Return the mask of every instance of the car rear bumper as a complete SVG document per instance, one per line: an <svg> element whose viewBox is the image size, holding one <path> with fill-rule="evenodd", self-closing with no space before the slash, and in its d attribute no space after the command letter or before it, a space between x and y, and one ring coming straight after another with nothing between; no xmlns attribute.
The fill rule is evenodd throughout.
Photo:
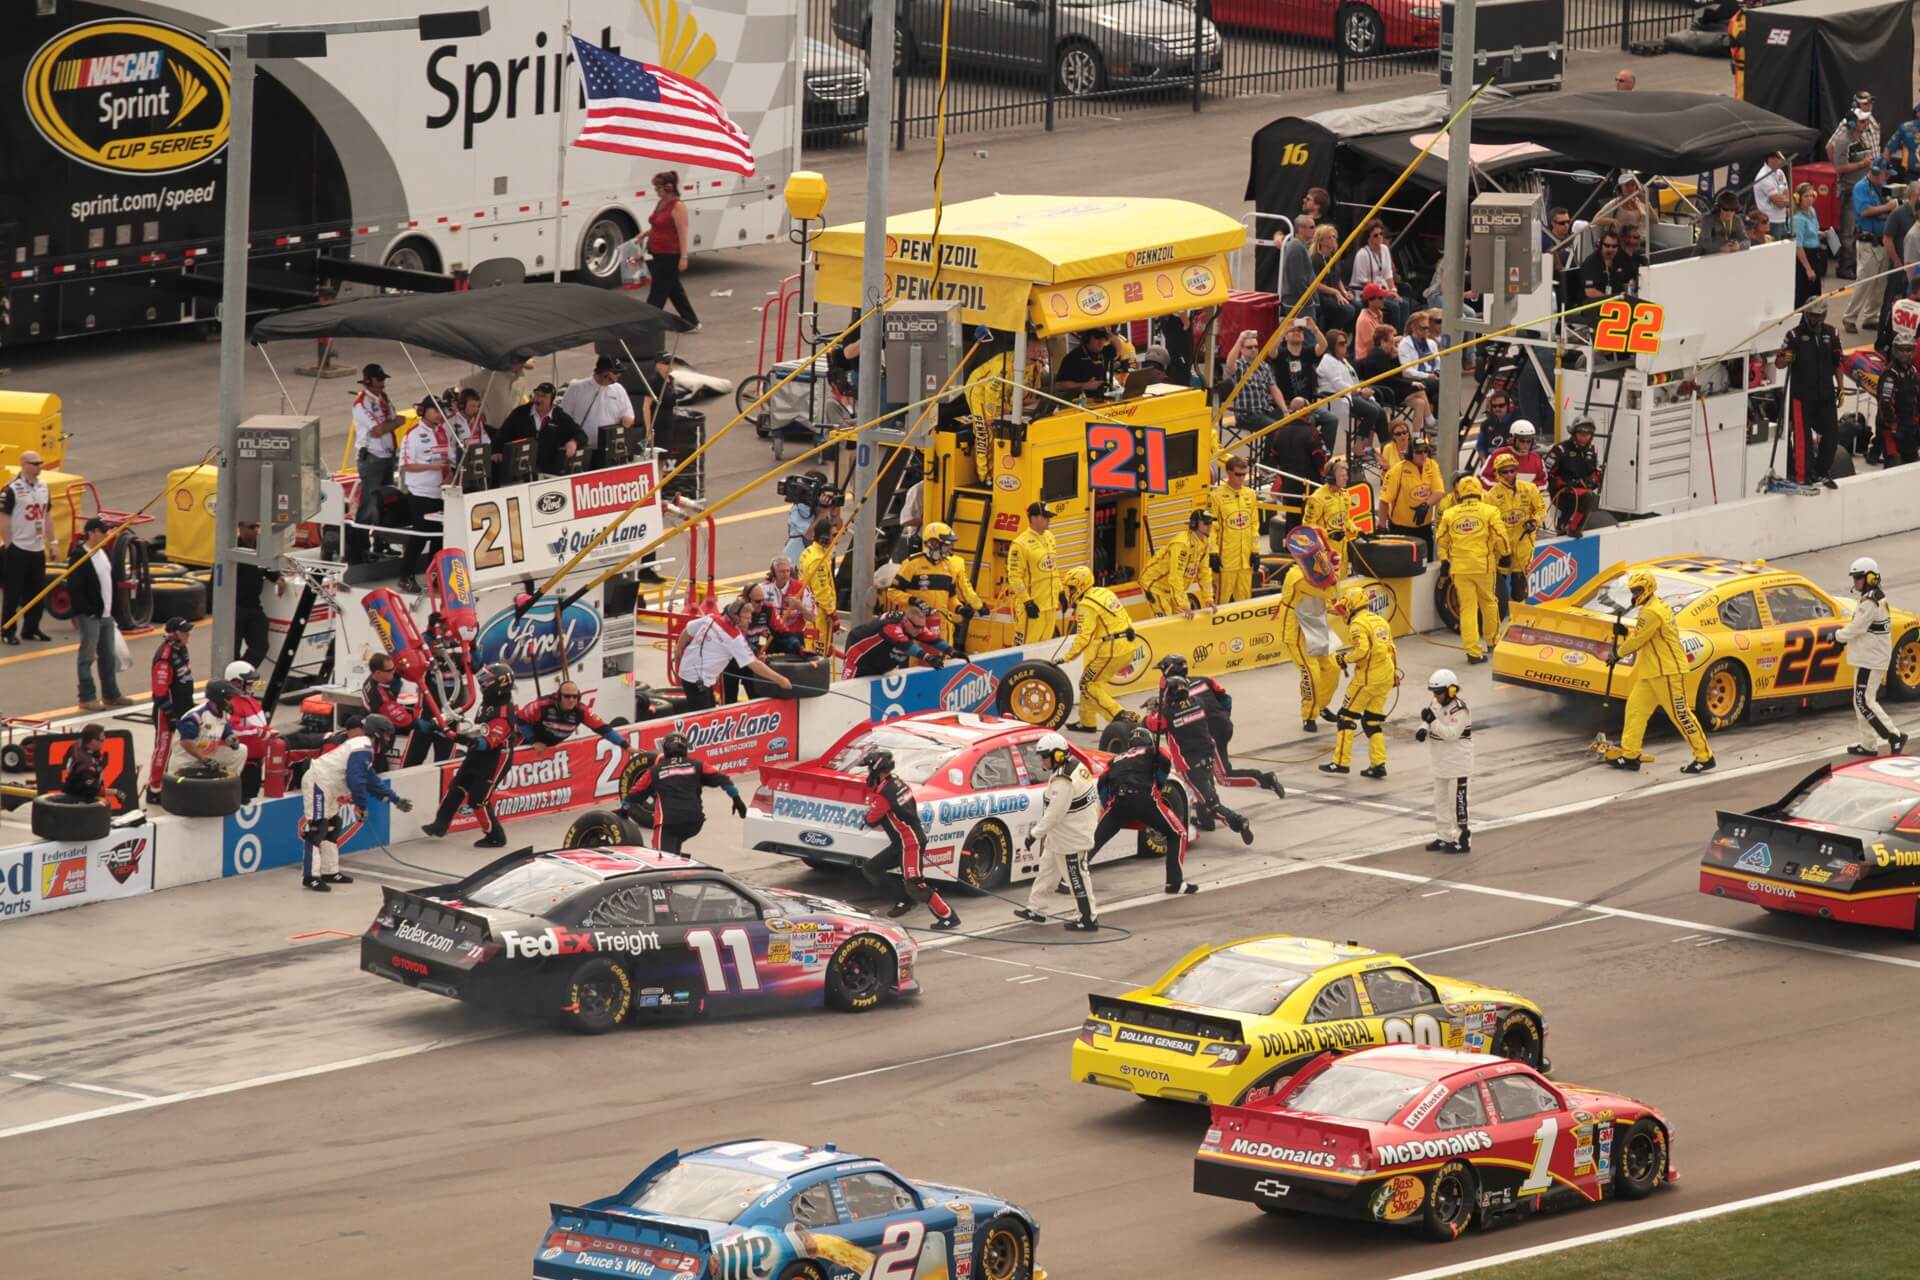
<svg viewBox="0 0 1920 1280"><path fill-rule="evenodd" d="M1920 928L1920 886L1874 888L1869 884L1849 892L1814 887L1732 869L1702 865L1699 885L1701 893L1750 903L1770 909L1855 924L1904 930Z"/></svg>
<svg viewBox="0 0 1920 1280"><path fill-rule="evenodd" d="M1173 1061L1174 1055L1143 1049L1136 1053L1130 1049L1107 1050L1076 1040L1071 1051L1071 1075L1075 1081L1133 1093L1137 1096L1200 1104L1235 1102L1239 1092L1237 1079L1227 1069L1198 1066L1194 1060Z"/></svg>
<svg viewBox="0 0 1920 1280"><path fill-rule="evenodd" d="M1369 1182L1319 1178L1252 1164L1243 1164L1202 1154L1195 1158L1193 1188L1196 1193L1251 1203L1270 1208L1365 1220L1376 1220L1370 1206L1371 1192L1380 1180ZM1418 1222L1417 1215L1405 1221Z"/></svg>
<svg viewBox="0 0 1920 1280"><path fill-rule="evenodd" d="M403 951L371 938L362 938L359 968L363 971L409 987L454 999L470 1000L474 988L473 973Z"/></svg>

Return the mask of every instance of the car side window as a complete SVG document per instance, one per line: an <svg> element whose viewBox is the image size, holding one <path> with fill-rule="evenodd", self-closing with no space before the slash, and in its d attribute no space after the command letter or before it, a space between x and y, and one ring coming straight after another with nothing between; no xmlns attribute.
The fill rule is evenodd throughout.
<svg viewBox="0 0 1920 1280"><path fill-rule="evenodd" d="M1766 593L1767 606L1776 624L1782 624L1828 620L1834 615L1828 604L1807 587L1790 584L1769 588Z"/></svg>
<svg viewBox="0 0 1920 1280"><path fill-rule="evenodd" d="M1557 1101L1552 1094L1528 1076L1520 1074L1495 1077L1487 1083L1501 1121L1515 1121L1560 1109Z"/></svg>
<svg viewBox="0 0 1920 1280"><path fill-rule="evenodd" d="M1756 601L1751 592L1742 592L1723 601L1719 607L1718 614L1720 622L1732 630L1746 631L1759 629L1762 625Z"/></svg>
<svg viewBox="0 0 1920 1280"><path fill-rule="evenodd" d="M1361 975L1368 999L1376 1015L1386 1015L1437 1003L1437 997L1431 986L1408 970L1400 968L1385 968L1366 972Z"/></svg>
<svg viewBox="0 0 1920 1280"><path fill-rule="evenodd" d="M637 885L614 891L593 908L584 922L587 926L628 926L649 925L654 923L653 906L649 886Z"/></svg>
<svg viewBox="0 0 1920 1280"><path fill-rule="evenodd" d="M1029 781L1032 785L1045 785L1051 775L1041 759L1033 741L1016 745Z"/></svg>
<svg viewBox="0 0 1920 1280"><path fill-rule="evenodd" d="M1351 977L1343 976L1327 984L1312 1003L1306 1020L1309 1024L1361 1017L1357 994Z"/></svg>
<svg viewBox="0 0 1920 1280"><path fill-rule="evenodd" d="M731 887L714 881L689 880L674 882L667 887L673 915L677 923L701 923L756 919L759 912L750 899Z"/></svg>
<svg viewBox="0 0 1920 1280"><path fill-rule="evenodd" d="M1488 1121L1485 1105L1477 1087L1469 1084L1448 1098L1438 1110L1435 1123L1437 1129L1445 1131L1485 1125Z"/></svg>
<svg viewBox="0 0 1920 1280"><path fill-rule="evenodd" d="M836 1224L839 1219L833 1205L829 1182L822 1181L811 1186L803 1188L795 1193L791 1203L791 1215L794 1222L800 1226L815 1229Z"/></svg>
<svg viewBox="0 0 1920 1280"><path fill-rule="evenodd" d="M911 1193L893 1178L878 1172L864 1172L840 1178L840 1189L850 1220L879 1217L914 1209L918 1206Z"/></svg>
<svg viewBox="0 0 1920 1280"><path fill-rule="evenodd" d="M1003 747L984 754L974 765L970 779L970 785L977 790L1011 787L1019 783L1010 752Z"/></svg>

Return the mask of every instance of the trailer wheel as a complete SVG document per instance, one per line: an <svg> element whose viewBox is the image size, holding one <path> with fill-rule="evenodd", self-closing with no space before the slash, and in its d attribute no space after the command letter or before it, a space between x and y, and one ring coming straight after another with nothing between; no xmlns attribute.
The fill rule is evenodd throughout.
<svg viewBox="0 0 1920 1280"><path fill-rule="evenodd" d="M76 843L102 839L111 832L111 812L104 803L77 799L61 792L38 795L32 802L31 827L35 836L45 840L67 843Z"/></svg>
<svg viewBox="0 0 1920 1280"><path fill-rule="evenodd" d="M621 287L622 246L637 234L637 229L625 215L615 210L607 210L596 216L580 239L579 272L584 282L603 288L612 289Z"/></svg>

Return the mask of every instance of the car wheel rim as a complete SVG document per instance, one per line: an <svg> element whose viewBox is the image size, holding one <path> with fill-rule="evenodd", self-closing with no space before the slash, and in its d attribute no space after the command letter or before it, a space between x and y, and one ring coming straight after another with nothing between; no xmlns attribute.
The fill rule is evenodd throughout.
<svg viewBox="0 0 1920 1280"><path fill-rule="evenodd" d="M1432 1200L1436 1216L1443 1224L1457 1221L1465 1210L1465 1192L1461 1179L1456 1175L1448 1174L1436 1179L1432 1194Z"/></svg>
<svg viewBox="0 0 1920 1280"><path fill-rule="evenodd" d="M611 1015L616 1007L617 999L617 989L614 983L604 978L593 978L576 985L576 997L578 1013L582 1018L595 1019Z"/></svg>
<svg viewBox="0 0 1920 1280"><path fill-rule="evenodd" d="M1657 1173L1658 1155L1653 1137L1645 1132L1631 1138L1623 1157L1623 1163L1627 1177L1631 1181L1637 1183L1648 1183Z"/></svg>
<svg viewBox="0 0 1920 1280"><path fill-rule="evenodd" d="M1350 53L1365 54L1371 52L1374 42L1371 19L1363 13L1356 13L1349 16L1346 23L1347 46Z"/></svg>
<svg viewBox="0 0 1920 1280"><path fill-rule="evenodd" d="M997 834L988 832L969 840L963 852L960 870L961 879L972 888L982 888L993 880L1007 855Z"/></svg>
<svg viewBox="0 0 1920 1280"><path fill-rule="evenodd" d="M1091 55L1084 50L1074 49L1063 56L1061 67L1062 86L1070 96L1082 96L1093 91L1097 76Z"/></svg>
<svg viewBox="0 0 1920 1280"><path fill-rule="evenodd" d="M592 224L584 240L582 259L583 270L597 279L604 279L613 275L619 268L618 248L626 238L621 227L610 220L603 219Z"/></svg>
<svg viewBox="0 0 1920 1280"><path fill-rule="evenodd" d="M1044 680L1033 678L1016 683L1010 694L1010 704L1016 718L1030 724L1042 724L1049 723L1058 709L1058 698L1054 690Z"/></svg>
<svg viewBox="0 0 1920 1280"><path fill-rule="evenodd" d="M1503 1055L1532 1065L1532 1046L1528 1037L1522 1031L1516 1030L1508 1035L1501 1045Z"/></svg>
<svg viewBox="0 0 1920 1280"><path fill-rule="evenodd" d="M388 256L387 265L391 268L418 272L426 270L424 259L417 249L410 248L399 248Z"/></svg>
<svg viewBox="0 0 1920 1280"><path fill-rule="evenodd" d="M878 986L878 977L876 965L866 955L855 955L842 960L842 985L848 997L857 1000L870 996Z"/></svg>
<svg viewBox="0 0 1920 1280"><path fill-rule="evenodd" d="M1908 687L1920 685L1920 638L1910 639L1901 646L1896 657L1896 671L1899 682Z"/></svg>
<svg viewBox="0 0 1920 1280"><path fill-rule="evenodd" d="M988 1237L982 1258L982 1266L987 1280L1012 1280L1016 1276L1021 1250L1013 1232L1006 1228L996 1228Z"/></svg>
<svg viewBox="0 0 1920 1280"><path fill-rule="evenodd" d="M1731 672L1723 670L1714 673L1710 680L1707 700L1709 712L1717 719L1724 719L1732 715L1737 706L1739 698L1737 681Z"/></svg>

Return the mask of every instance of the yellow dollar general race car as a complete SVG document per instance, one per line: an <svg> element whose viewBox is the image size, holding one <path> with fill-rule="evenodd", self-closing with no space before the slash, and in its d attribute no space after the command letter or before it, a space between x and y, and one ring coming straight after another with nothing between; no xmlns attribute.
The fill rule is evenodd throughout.
<svg viewBox="0 0 1920 1280"><path fill-rule="evenodd" d="M1752 714L1776 714L1849 701L1854 677L1837 630L1852 612L1852 600L1833 596L1798 573L1768 567L1764 561L1745 562L1711 557L1673 557L1608 567L1566 600L1513 607L1509 627L1493 650L1494 679L1579 695L1624 698L1634 686L1636 653L1613 662L1615 618L1631 626L1636 617L1625 588L1629 572L1644 569L1655 577L1659 597L1672 609L1688 659L1687 691L1703 724L1711 731L1725 730ZM1887 675L1888 691L1904 699L1920 698L1920 616L1897 609L1892 611L1894 656Z"/></svg>
<svg viewBox="0 0 1920 1280"><path fill-rule="evenodd" d="M1306 1063L1326 1051L1393 1043L1428 1045L1513 1058L1544 1070L1547 1022L1539 1005L1511 993L1428 974L1397 955L1321 940L1276 933L1194 950L1153 985L1118 996L1090 995L1090 1014L1071 1049L1073 1079L1141 1095L1198 1103L1243 1103L1267 1096Z"/></svg>

